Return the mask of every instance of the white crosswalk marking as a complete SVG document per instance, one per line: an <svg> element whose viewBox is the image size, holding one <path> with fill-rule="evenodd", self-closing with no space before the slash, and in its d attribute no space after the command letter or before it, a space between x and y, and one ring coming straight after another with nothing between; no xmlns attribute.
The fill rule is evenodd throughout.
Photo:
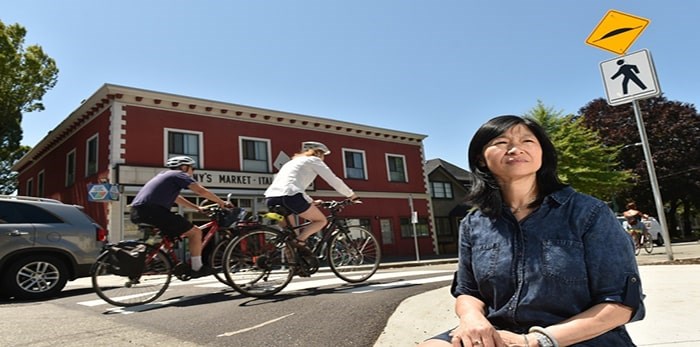
<svg viewBox="0 0 700 347"><path fill-rule="evenodd" d="M327 286L350 286L346 288L339 287L337 292L344 293L360 294L379 290L444 281L448 281L452 279L453 270L443 270L421 271L412 270L408 271L376 272L367 282L355 284L348 283L338 278L330 272L316 273L313 280L300 280L296 278L281 292L291 292ZM177 301L190 300L195 296L185 296L174 299L125 308L117 307L107 309L112 313L127 314L151 309L155 306L167 305ZM189 285L200 288L229 288L229 286L220 282L213 277L208 277L184 282L177 280L172 281L169 287ZM82 306L94 307L108 304L100 299L78 302ZM408 278L418 276L431 276L420 278Z"/></svg>

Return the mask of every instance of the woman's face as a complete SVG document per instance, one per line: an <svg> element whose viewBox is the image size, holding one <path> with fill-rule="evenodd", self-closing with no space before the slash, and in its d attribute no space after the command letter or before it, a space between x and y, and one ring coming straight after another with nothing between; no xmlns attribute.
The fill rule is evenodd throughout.
<svg viewBox="0 0 700 347"><path fill-rule="evenodd" d="M504 180L515 179L530 175L534 175L540 168L542 164L542 148L536 136L530 131L528 127L522 124L517 124L507 130L502 134L488 142L482 151L485 164L495 177Z"/></svg>

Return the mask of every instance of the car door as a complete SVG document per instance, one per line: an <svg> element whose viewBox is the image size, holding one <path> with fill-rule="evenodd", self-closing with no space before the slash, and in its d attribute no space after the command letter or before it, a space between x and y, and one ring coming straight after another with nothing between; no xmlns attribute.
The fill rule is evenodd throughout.
<svg viewBox="0 0 700 347"><path fill-rule="evenodd" d="M0 201L0 259L15 251L28 248L33 247L36 237L34 227L26 214L25 204L19 202L5 201Z"/></svg>

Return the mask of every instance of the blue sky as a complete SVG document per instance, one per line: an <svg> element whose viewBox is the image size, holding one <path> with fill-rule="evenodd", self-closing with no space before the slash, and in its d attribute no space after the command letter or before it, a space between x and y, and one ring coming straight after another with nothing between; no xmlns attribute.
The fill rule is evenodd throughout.
<svg viewBox="0 0 700 347"><path fill-rule="evenodd" d="M616 55L584 43L605 13L613 9L648 19L652 21L627 52L647 48L652 54L661 90L668 99L700 105L700 38L696 24L700 21L700 1L667 0L603 1L535 0L519 1L313 0L280 1L148 0L103 1L93 0L0 0L0 19L6 24L20 23L28 30L26 44L39 44L59 64L58 84L44 96L45 111L23 115L24 144L34 146L105 82L120 85L327 118L428 135L425 144L426 159L441 158L466 169L466 148L476 129L489 118L502 114L522 114L534 108L538 100L562 113L575 113L593 99L606 97L599 64Z"/></svg>

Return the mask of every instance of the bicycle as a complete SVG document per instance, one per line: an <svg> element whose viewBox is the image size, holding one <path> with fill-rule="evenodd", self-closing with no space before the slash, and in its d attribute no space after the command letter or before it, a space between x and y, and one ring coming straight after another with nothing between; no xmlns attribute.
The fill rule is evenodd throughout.
<svg viewBox="0 0 700 347"><path fill-rule="evenodd" d="M264 225L257 221L230 243L225 251L223 262L225 275L230 285L241 294L253 297L264 297L276 294L285 288L290 282L295 274L306 277L317 272L323 260L337 277L349 283L358 283L369 279L378 269L381 258L381 251L379 243L372 233L359 226L348 226L346 219L337 216L345 207L356 202L348 200L323 202L320 206L329 210L328 222L324 228L306 241L311 254L301 254L293 244L297 230L309 224L308 222L295 226L291 223L290 213L278 205L263 217L279 221L286 220L286 227Z"/></svg>
<svg viewBox="0 0 700 347"><path fill-rule="evenodd" d="M642 246L647 253L647 254L651 254L654 247L654 243L651 234L647 231L643 231L642 233L636 236L633 236L635 247L635 255L640 255L641 251Z"/></svg>
<svg viewBox="0 0 700 347"><path fill-rule="evenodd" d="M110 304L117 306L132 306L146 304L159 298L169 286L172 276L184 281L190 280L189 272L190 265L180 260L175 251L176 246L180 243L181 237L173 239L159 234L159 230L150 224L139 224L139 230L143 236L138 240L127 240L114 244L107 244L91 268L92 285L97 295ZM221 264L222 251L217 252L217 248L225 249L225 245L235 238L235 228L231 225L246 212L242 209L224 209L215 204L203 207L211 221L198 227L203 231L202 249L206 247L217 233L221 237L209 258L211 266L215 268ZM220 273L215 273L216 278L223 283L229 284Z"/></svg>

